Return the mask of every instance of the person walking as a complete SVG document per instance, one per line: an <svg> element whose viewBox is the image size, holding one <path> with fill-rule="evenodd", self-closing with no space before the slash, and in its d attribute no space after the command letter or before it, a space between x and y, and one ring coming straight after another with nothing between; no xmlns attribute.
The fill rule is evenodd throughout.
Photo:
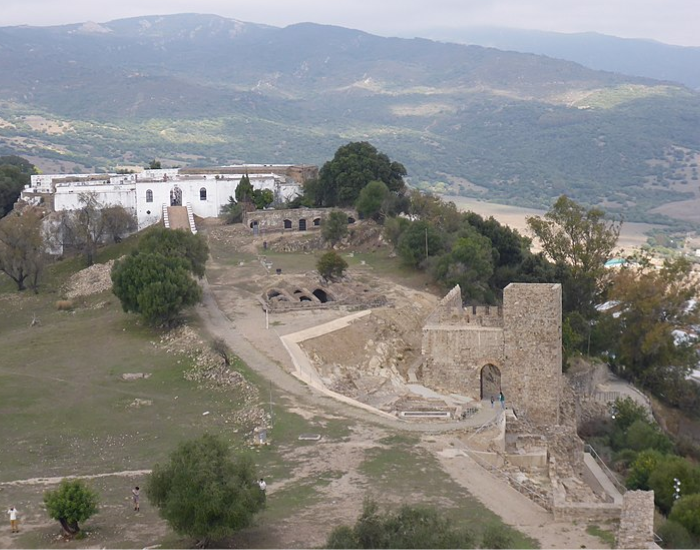
<svg viewBox="0 0 700 550"><path fill-rule="evenodd" d="M134 507L134 511L140 511L140 489L137 485L132 491L132 496Z"/></svg>
<svg viewBox="0 0 700 550"><path fill-rule="evenodd" d="M502 391L500 391L499 394L499 399L501 406L502 409L505 410L505 397Z"/></svg>
<svg viewBox="0 0 700 550"><path fill-rule="evenodd" d="M12 533L19 533L18 524L18 513L17 509L11 506L7 512L10 518L11 530Z"/></svg>
<svg viewBox="0 0 700 550"><path fill-rule="evenodd" d="M494 408L495 399L493 395L492 394L490 400L491 404L491 408Z"/></svg>
<svg viewBox="0 0 700 550"><path fill-rule="evenodd" d="M267 485L263 478L260 478L258 484L261 491L266 492L266 487Z"/></svg>

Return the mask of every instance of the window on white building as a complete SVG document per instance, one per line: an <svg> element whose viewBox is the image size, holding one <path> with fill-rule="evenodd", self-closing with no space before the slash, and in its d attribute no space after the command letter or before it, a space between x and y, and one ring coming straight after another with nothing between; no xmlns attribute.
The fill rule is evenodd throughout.
<svg viewBox="0 0 700 550"><path fill-rule="evenodd" d="M200 200L202 201L206 201L207 197L207 191L204 187L200 189Z"/></svg>
<svg viewBox="0 0 700 550"><path fill-rule="evenodd" d="M146 190L146 202L153 202L153 194L152 190L148 189L150 190Z"/></svg>

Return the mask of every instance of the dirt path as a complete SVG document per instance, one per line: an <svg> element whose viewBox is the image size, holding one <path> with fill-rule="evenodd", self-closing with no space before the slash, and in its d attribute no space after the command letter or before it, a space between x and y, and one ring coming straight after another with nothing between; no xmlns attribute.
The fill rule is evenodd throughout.
<svg viewBox="0 0 700 550"><path fill-rule="evenodd" d="M142 476L150 473L152 470L131 470L129 471L112 472L88 475L69 475L57 477L41 477L10 481L0 483L0 489L4 486L37 485L51 485L58 484L65 479L93 479L113 476L122 477L127 477Z"/></svg>
<svg viewBox="0 0 700 550"><path fill-rule="evenodd" d="M255 346L256 342L248 341L220 309L211 288L205 281L202 305L198 308L205 328L213 336L222 338L248 366L275 384L303 409L322 409L322 413L352 418L363 423L365 429L384 428L424 433L424 444L438 459L444 469L458 485L465 487L471 494L510 525L539 541L542 548L560 548L601 547L601 541L585 532L586 525L555 522L552 515L516 491L506 482L495 477L459 450L461 445L454 436L444 432L454 431L460 425L428 424L413 424L378 416L332 399L305 385L285 370L282 357L271 347L278 336L273 330L261 330L265 325L264 313L252 299L246 308L245 322L257 324L264 353ZM355 490L356 502L347 502L343 513L349 524L361 506L362 491ZM308 526L290 524L286 526L300 531L318 531L318 510L315 516L308 518ZM335 450L330 446L326 451L330 461ZM236 325L245 321L235 318ZM307 543L312 539L304 534Z"/></svg>
<svg viewBox="0 0 700 550"><path fill-rule="evenodd" d="M598 548L602 545L599 539L586 533L584 525L554 520L553 515L514 489L505 481L493 475L469 457L461 447L461 442L455 438L441 438L425 445L437 458L456 483L464 487L485 506L500 516L504 522L533 538L539 541L542 548Z"/></svg>

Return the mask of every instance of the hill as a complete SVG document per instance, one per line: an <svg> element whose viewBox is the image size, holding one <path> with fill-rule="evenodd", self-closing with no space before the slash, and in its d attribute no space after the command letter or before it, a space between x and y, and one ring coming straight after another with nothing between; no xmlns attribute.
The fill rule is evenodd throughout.
<svg viewBox="0 0 700 550"><path fill-rule="evenodd" d="M700 195L697 166L700 149L700 94L676 84L588 69L575 63L534 55L418 39L383 38L359 31L307 23L278 28L206 15L185 14L41 28L0 27L0 153L24 154L46 170L114 169L115 165L141 163L157 157L167 165L204 165L236 162L304 162L322 164L345 142L366 139L408 168L411 185L439 192L472 196L525 206L547 206L564 191L578 201L624 211L628 219L659 220L647 210L665 203L692 200Z"/></svg>
<svg viewBox="0 0 700 550"><path fill-rule="evenodd" d="M683 47L645 39L628 39L596 33L562 33L504 28L475 27L462 29L428 29L419 34L427 38L451 42L477 45L505 50L530 53L576 62L589 68L680 83L694 89L700 89L700 47Z"/></svg>

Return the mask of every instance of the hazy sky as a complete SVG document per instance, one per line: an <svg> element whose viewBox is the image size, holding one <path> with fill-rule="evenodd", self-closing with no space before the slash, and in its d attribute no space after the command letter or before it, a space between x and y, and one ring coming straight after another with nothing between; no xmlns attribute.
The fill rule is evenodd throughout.
<svg viewBox="0 0 700 550"><path fill-rule="evenodd" d="M700 46L700 0L373 0L106 0L0 0L0 26L28 24L33 25L52 25L89 21L104 22L114 19L144 15L183 13L210 13L249 22L281 26L302 22L339 25L385 36L408 36L430 27L499 26L562 32L596 32L629 38L648 38L671 44Z"/></svg>

